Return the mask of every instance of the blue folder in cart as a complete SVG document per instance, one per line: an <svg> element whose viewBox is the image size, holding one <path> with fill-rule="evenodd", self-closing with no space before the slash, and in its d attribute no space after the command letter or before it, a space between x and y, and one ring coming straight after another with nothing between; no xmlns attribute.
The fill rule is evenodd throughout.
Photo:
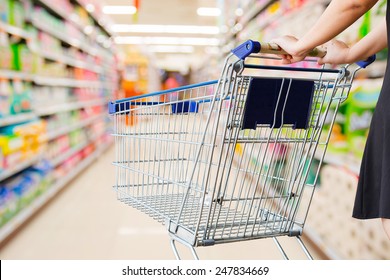
<svg viewBox="0 0 390 280"><path fill-rule="evenodd" d="M314 81L310 80L300 80L276 78L253 78L250 82L243 120L241 129L255 129L259 125L269 125L270 128L279 128L284 125L292 125L293 129L307 129L309 122L310 113L314 91Z"/></svg>

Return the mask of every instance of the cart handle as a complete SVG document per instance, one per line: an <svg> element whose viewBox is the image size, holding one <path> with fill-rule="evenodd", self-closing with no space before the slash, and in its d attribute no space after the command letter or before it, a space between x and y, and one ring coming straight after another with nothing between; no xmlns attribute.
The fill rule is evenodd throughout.
<svg viewBox="0 0 390 280"><path fill-rule="evenodd" d="M261 43L256 41L250 40L248 40L231 51L240 59L244 59L248 56L253 53L278 54L279 55L284 54L288 54L288 53L275 43ZM321 48L314 48L308 55L308 56L315 57L324 57L326 54L326 50Z"/></svg>
<svg viewBox="0 0 390 280"><path fill-rule="evenodd" d="M286 54L288 53L275 43L262 43L252 40L248 40L231 51L240 59L244 59L248 56L253 53L279 54ZM313 57L324 57L326 54L326 50L318 47L309 52L308 56ZM357 62L357 65L361 67L361 68L365 68L376 60L376 56L375 54L371 56L366 60Z"/></svg>

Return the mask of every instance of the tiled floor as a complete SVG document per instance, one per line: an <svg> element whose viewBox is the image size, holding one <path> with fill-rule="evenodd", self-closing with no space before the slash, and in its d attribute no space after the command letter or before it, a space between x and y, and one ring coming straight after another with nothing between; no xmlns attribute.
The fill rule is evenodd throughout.
<svg viewBox="0 0 390 280"><path fill-rule="evenodd" d="M69 185L48 205L25 226L7 243L0 250L0 259L104 259L174 259L165 227L138 211L117 201L115 194L111 187L115 178L114 169L111 164L113 157L113 149L109 149L92 165ZM272 239L249 241L196 249L200 259L281 259L282 257ZM280 239L290 257L294 259L306 259L298 244L294 239L286 237ZM183 253L183 258L187 259L191 257L188 249L179 247ZM319 255L311 248L314 258L318 259Z"/></svg>

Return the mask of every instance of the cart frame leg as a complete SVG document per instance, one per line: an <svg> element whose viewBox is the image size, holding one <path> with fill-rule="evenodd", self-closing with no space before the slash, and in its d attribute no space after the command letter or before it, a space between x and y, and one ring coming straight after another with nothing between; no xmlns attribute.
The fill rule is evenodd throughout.
<svg viewBox="0 0 390 280"><path fill-rule="evenodd" d="M300 245L306 256L309 260L313 260L313 257L312 256L305 245L300 236L296 236L297 240Z"/></svg>
<svg viewBox="0 0 390 280"><path fill-rule="evenodd" d="M273 239L277 247L282 255L284 259L285 260L289 260L288 256L287 255L281 245L276 237L273 237Z"/></svg>
<svg viewBox="0 0 390 280"><path fill-rule="evenodd" d="M306 256L309 260L314 260L312 256L309 252L307 248L304 243L300 237L301 236L295 236L295 237L297 241L301 247ZM276 237L273 237L273 239L280 252L285 260L289 260L289 259L285 251Z"/></svg>
<svg viewBox="0 0 390 280"><path fill-rule="evenodd" d="M177 260L181 260L179 253L177 249L176 244L175 242L177 241L183 245L190 249L191 252L193 257L194 257L194 260L199 260L199 258L193 246L190 245L184 242L182 242L174 238L171 238L170 243L174 254Z"/></svg>

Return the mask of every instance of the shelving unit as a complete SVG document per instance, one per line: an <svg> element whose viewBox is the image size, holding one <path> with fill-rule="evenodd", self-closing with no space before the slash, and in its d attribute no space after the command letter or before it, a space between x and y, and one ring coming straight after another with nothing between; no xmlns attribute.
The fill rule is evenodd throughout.
<svg viewBox="0 0 390 280"><path fill-rule="evenodd" d="M94 116L80 122L70 125L64 127L58 128L53 131L49 131L46 135L42 136L41 141L43 142L52 140L57 138L62 135L66 134L75 130L81 128L85 127L91 124L100 119L102 119L106 116L103 114L101 115Z"/></svg>
<svg viewBox="0 0 390 280"><path fill-rule="evenodd" d="M67 125L61 124L54 130L49 130L38 136L38 141L42 146L39 152L23 159L18 163L2 170L0 165L0 188L14 176L22 176L25 170L43 161L47 162L52 168L48 176L54 178L52 183L44 193L40 194L27 206L18 211L13 217L0 227L0 244L53 197L70 181L95 160L111 143L106 136L110 126L107 122L105 111L108 99L116 99L112 95L119 89L115 47L111 45L111 34L100 21L99 15L91 13L83 1L69 0L67 5L79 6L84 8L90 19L88 24L84 24L82 19L74 12L68 13L67 9L62 9L63 2L59 1L37 0L30 0L31 6L26 4L25 28L14 26L7 22L0 21L0 32L8 34L10 41L22 44L46 66L62 67L67 70L60 73L53 73L48 69L41 73L41 68L24 69L14 68L0 69L0 82L4 79L8 81L10 86L14 86L14 81L19 81L24 84L28 83L37 92L44 88L46 92L50 89L53 95L58 90L69 92L69 97L66 102L53 103L54 99L43 106L36 104L27 111L5 115L0 115L0 131L9 126L38 121L43 122L59 114L69 114L78 113L80 119ZM49 158L45 151L51 142L55 144L66 136L69 140L69 149ZM43 11L46 16L67 25L77 34L77 38L65 32L60 32L54 25L50 25L37 15ZM55 173L63 164L82 153L86 157L63 176L55 178ZM43 34L57 44L57 48L51 52L50 46L39 47L37 34ZM81 142L70 142L74 134L82 136ZM78 97L76 94L88 94L87 98ZM2 160L0 146L0 160ZM80 118L81 112L85 112ZM92 148L93 152L89 154Z"/></svg>
<svg viewBox="0 0 390 280"><path fill-rule="evenodd" d="M34 49L33 48L33 52L44 58L55 61L56 62L66 64L66 65L91 71L96 73L99 74L103 72L103 71L102 67L97 66L89 64L85 62L79 61L77 59L69 57L59 54L52 53L45 51Z"/></svg>
<svg viewBox="0 0 390 280"><path fill-rule="evenodd" d="M25 39L31 39L31 38L30 34L22 29L8 24L1 21L0 22L0 31L5 31L5 32L18 37Z"/></svg>
<svg viewBox="0 0 390 280"><path fill-rule="evenodd" d="M63 104L56 105L46 108L42 108L35 110L35 114L38 116L45 116L53 114L60 112L70 111L79 109L84 108L86 108L94 106L105 106L108 102L108 100L107 100L95 99L97 100L84 101L74 102Z"/></svg>
<svg viewBox="0 0 390 280"><path fill-rule="evenodd" d="M25 81L31 81L38 85L47 86L73 87L74 88L96 88L109 87L103 82L97 81L81 80L66 78L48 77L21 72L10 70L0 70L0 77L8 79L19 79ZM108 86L113 86L112 84Z"/></svg>
<svg viewBox="0 0 390 280"><path fill-rule="evenodd" d="M18 79L26 81L33 81L35 76L29 73L21 72L20 71L8 70L0 69L0 77L8 79Z"/></svg>
<svg viewBox="0 0 390 280"><path fill-rule="evenodd" d="M13 116L9 116L4 118L0 118L0 127L2 127L14 124L32 120L34 117L35 119L35 114L33 113L22 113L24 114L20 114Z"/></svg>

